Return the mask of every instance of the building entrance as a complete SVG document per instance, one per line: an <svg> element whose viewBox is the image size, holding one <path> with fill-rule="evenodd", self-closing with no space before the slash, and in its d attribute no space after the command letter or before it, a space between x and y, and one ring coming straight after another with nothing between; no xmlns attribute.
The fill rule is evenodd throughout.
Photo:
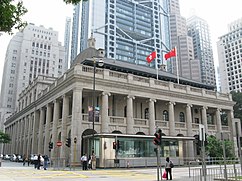
<svg viewBox="0 0 242 181"><path fill-rule="evenodd" d="M109 167L127 167L128 164L134 167L152 166L156 166L156 147L153 143L154 136L138 135L112 134L95 134L93 142L93 135L83 136L83 150L91 156L93 147L97 160L97 166L102 168ZM185 145L186 141L194 140L194 137L175 137L163 136L162 141L160 155L162 161L164 161L166 157L170 157L174 160L179 160L179 164L185 161L180 159L183 158L183 154L186 149Z"/></svg>

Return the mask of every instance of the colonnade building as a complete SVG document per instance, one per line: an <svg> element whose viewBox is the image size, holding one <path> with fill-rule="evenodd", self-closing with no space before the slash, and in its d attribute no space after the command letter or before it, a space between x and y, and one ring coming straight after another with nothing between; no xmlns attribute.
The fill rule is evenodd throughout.
<svg viewBox="0 0 242 181"><path fill-rule="evenodd" d="M194 142L194 136L199 134L199 125L203 124L207 134L212 136L222 132L229 133L231 141L235 136L235 120L233 114L233 107L234 103L230 94L224 94L213 91L212 87L180 78L180 84L176 84L176 77L160 70L156 80L156 70L112 59L102 58L104 62L104 67L93 66L104 54L103 50L90 47L77 56L74 65L59 78L56 79L41 75L20 94L18 111L5 121L5 131L13 137L11 143L4 146L4 154L10 154L15 153L24 155L35 154L48 154L53 161L60 160L64 164L79 162L82 154L86 153L90 155L93 150L96 155L98 167L114 167L114 160L118 159L120 165L124 165L128 159L133 166L155 165L156 156L154 150L155 146L153 142L154 134L157 128L162 130L162 137L161 154L162 158L169 156L177 163L181 163L187 158L196 158L199 153ZM67 147L65 143L67 138L71 138L71 146ZM49 152L49 142L53 142L53 149ZM113 142L119 143L118 148L113 149ZM90 111L95 106L95 118ZM57 142L61 142L62 146L57 146Z"/></svg>

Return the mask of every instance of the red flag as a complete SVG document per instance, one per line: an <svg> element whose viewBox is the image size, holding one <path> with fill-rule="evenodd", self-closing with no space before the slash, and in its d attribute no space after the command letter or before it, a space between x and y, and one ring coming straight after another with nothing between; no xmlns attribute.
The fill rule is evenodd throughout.
<svg viewBox="0 0 242 181"><path fill-rule="evenodd" d="M146 57L147 62L150 63L155 59L157 55L156 56L156 51L153 52L149 55Z"/></svg>
<svg viewBox="0 0 242 181"><path fill-rule="evenodd" d="M176 48L173 48L171 51L165 54L165 60L167 60L169 58L177 56L176 55Z"/></svg>

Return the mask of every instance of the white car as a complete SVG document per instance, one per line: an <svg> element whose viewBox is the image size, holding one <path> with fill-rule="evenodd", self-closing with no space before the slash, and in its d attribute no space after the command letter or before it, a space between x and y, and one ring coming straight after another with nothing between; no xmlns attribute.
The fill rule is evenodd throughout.
<svg viewBox="0 0 242 181"><path fill-rule="evenodd" d="M14 161L14 163L17 159L17 156L14 154L13 153L10 157L10 161Z"/></svg>
<svg viewBox="0 0 242 181"><path fill-rule="evenodd" d="M10 157L8 154L4 155L3 159L4 158L6 160L10 160Z"/></svg>

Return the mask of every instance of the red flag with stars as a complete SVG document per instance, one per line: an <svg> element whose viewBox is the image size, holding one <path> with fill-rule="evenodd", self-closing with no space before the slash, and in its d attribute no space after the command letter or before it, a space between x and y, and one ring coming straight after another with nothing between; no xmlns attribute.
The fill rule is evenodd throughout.
<svg viewBox="0 0 242 181"><path fill-rule="evenodd" d="M153 52L149 55L146 57L147 62L150 63L155 59L157 55L155 50L154 52Z"/></svg>
<svg viewBox="0 0 242 181"><path fill-rule="evenodd" d="M165 54L165 60L169 59L169 58L177 56L176 55L176 48L173 48L171 51Z"/></svg>

